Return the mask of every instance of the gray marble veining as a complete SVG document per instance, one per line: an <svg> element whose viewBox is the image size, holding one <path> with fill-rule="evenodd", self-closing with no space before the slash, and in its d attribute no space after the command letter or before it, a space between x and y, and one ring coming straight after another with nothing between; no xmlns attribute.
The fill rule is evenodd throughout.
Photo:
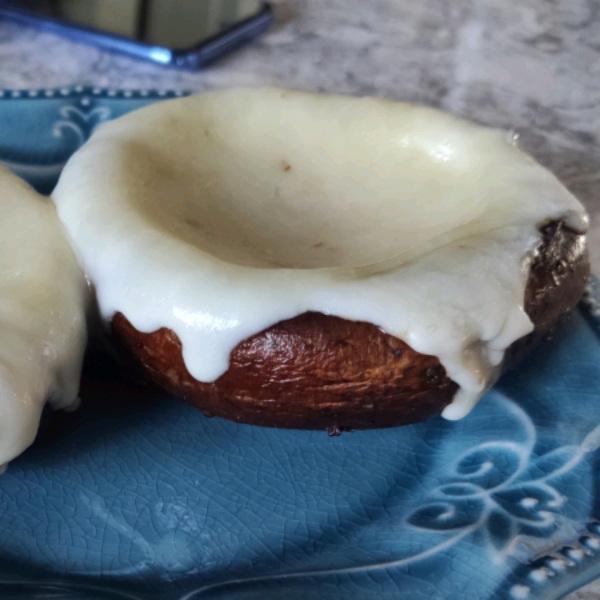
<svg viewBox="0 0 600 600"><path fill-rule="evenodd" d="M600 3L595 0L418 0L297 0L275 3L276 23L267 35L203 72L193 73L168 70L7 23L0 23L0 88L32 88L60 86L74 83L123 88L187 89L198 91L227 86L268 84L347 94L373 95L433 105L480 122L519 131L523 146L560 177L587 206L592 216L591 247L594 271L600 272ZM600 597L600 584L592 585L568 598L584 600Z"/></svg>

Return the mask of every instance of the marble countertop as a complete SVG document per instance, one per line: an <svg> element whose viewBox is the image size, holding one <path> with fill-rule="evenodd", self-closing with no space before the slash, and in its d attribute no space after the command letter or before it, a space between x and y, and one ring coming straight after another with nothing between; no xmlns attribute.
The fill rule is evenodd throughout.
<svg viewBox="0 0 600 600"><path fill-rule="evenodd" d="M600 4L594 0L521 0L515 3L504 0L372 0L293 0L275 3L275 24L265 36L202 72L180 72L129 59L12 24L0 23L0 88L35 88L79 84L125 88L151 88L201 91L225 86L270 84L312 90L362 95L374 95L432 105L489 125L518 130L523 146L555 173L585 203L591 214L590 244L594 271L600 274ZM600 582L569 596L569 600L591 600L600 597Z"/></svg>

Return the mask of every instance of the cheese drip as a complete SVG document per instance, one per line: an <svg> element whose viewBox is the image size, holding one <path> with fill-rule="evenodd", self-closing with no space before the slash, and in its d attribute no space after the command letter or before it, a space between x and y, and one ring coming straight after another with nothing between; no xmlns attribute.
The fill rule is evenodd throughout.
<svg viewBox="0 0 600 600"><path fill-rule="evenodd" d="M429 108L376 99L327 96L267 88L213 92L154 105L102 126L66 166L53 198L97 293L100 310L108 323L118 310L142 333L169 327L181 338L186 368L199 381L212 382L227 370L230 352L242 340L284 319L312 311L375 324L422 353L436 356L460 389L442 415L452 420L466 415L494 379L507 346L533 329L523 307L530 253L540 242L539 227L552 219L565 219L570 227L585 232L588 220L579 202L547 171L520 150L508 133L485 128Z"/></svg>

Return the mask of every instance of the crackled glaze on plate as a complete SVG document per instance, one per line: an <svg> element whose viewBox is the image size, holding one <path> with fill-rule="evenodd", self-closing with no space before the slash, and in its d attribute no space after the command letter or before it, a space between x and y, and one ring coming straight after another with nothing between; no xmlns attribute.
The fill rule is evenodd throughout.
<svg viewBox="0 0 600 600"><path fill-rule="evenodd" d="M160 395L143 398L107 386L84 389L84 407L47 427L35 445L12 464L0 481L0 598L129 599L152 600L246 599L398 599L533 600L557 598L600 574L600 540L597 461L600 442L600 310L591 297L524 366L504 377L465 420L451 423L438 418L419 425L384 431L358 432L331 439L320 432L277 431L206 418L189 407ZM0 98L0 159L45 191L51 190L61 166L99 122L157 99L133 93L67 89Z"/></svg>

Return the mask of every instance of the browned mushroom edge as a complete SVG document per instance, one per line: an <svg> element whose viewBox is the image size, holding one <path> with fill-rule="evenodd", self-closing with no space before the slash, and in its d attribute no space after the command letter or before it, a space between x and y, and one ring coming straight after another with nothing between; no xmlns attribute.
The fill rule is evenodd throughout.
<svg viewBox="0 0 600 600"><path fill-rule="evenodd" d="M183 361L180 340L173 331L165 328L151 333L142 333L136 330L122 313L117 313L112 320L111 327L115 342L138 362L155 383L201 410L206 416L218 416L240 422L273 427L309 429L327 429L331 434L345 430L389 427L419 422L439 413L451 402L458 387L448 376L437 358L418 353L403 342L370 323L351 321L314 312L309 312L279 323L243 341L231 352L229 369L213 383L196 381L189 373ZM574 308L583 292L590 271L585 236L568 228L563 221L555 221L541 228L542 240L532 257L524 307L535 327L533 332L512 344L506 352L503 370L519 362L545 337L562 316Z"/></svg>

